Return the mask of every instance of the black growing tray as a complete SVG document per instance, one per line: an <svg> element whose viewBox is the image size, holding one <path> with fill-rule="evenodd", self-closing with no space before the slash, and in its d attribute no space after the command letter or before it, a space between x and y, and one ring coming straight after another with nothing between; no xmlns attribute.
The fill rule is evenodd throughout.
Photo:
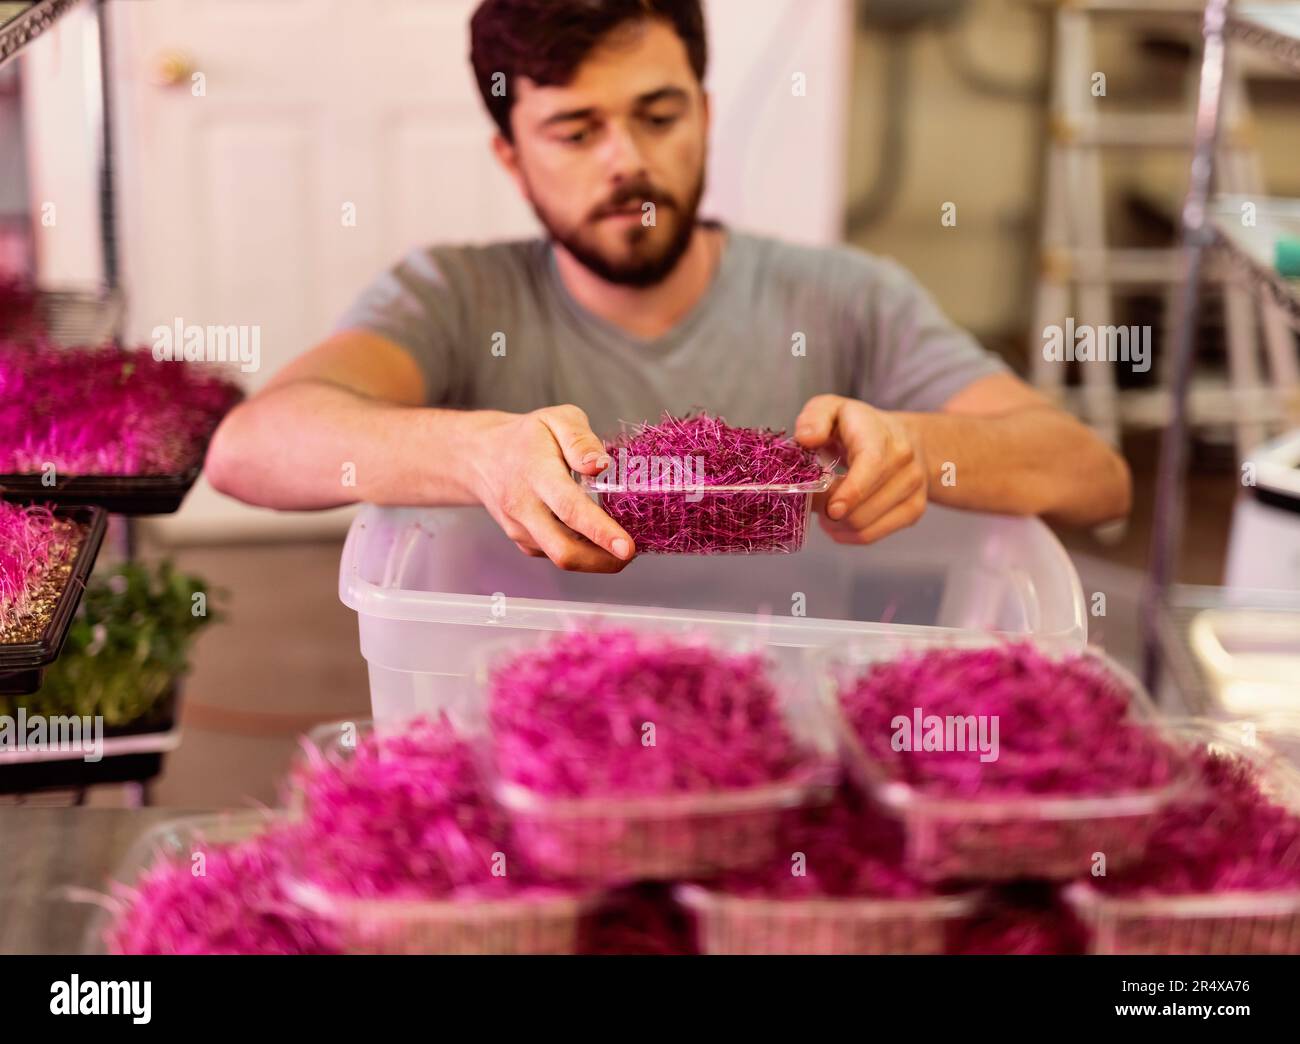
<svg viewBox="0 0 1300 1044"><path fill-rule="evenodd" d="M61 790L133 782L147 782L161 774L166 751L142 751L122 754L106 754L99 762L88 762L81 758L52 759L7 765L0 761L0 794L30 793L45 790ZM105 741L117 738L172 732L178 715L179 689L174 685L154 709L137 722L103 728Z"/></svg>
<svg viewBox="0 0 1300 1044"><path fill-rule="evenodd" d="M58 518L71 519L84 525L85 531L69 576L55 609L40 638L35 641L20 643L0 643L0 694L22 695L34 692L40 687L45 668L56 660L61 651L106 531L107 513L103 508L95 506L56 506L54 513Z"/></svg>
<svg viewBox="0 0 1300 1044"><path fill-rule="evenodd" d="M0 497L9 500L38 500L67 505L95 505L115 514L130 515L151 515L170 514L177 511L202 470L201 464L196 464L184 473L173 475L114 476L110 475L78 475L57 479L53 486L43 485L40 474L0 474Z"/></svg>

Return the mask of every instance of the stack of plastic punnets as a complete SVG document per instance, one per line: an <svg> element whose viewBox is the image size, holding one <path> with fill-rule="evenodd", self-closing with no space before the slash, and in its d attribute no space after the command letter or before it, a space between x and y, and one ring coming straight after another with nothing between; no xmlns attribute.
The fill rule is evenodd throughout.
<svg viewBox="0 0 1300 1044"><path fill-rule="evenodd" d="M908 678L927 657L966 655L954 648L881 656L879 650L860 645L827 657L826 690L836 717L847 769L859 786L901 823L906 836L906 863L927 880L985 882L995 905L1028 888L1038 897L1035 916L1053 922L1026 948L1045 939L1097 953L1300 953L1300 775L1240 724L1160 720L1135 678L1093 653L1074 660L1078 666L1093 665L1125 691L1130 710L1126 721L1098 719L1060 679L1038 695L1044 717L1035 723L1032 703L1002 720L1003 758L979 759L979 750L921 752L920 761L939 759L930 769L917 769L917 751L886 746L862 727L912 702L955 710L974 728L982 711L999 705L989 694L998 683L969 670L970 692L945 701L935 688L908 688ZM853 704L865 691L889 706ZM1001 673L1024 666L1014 660L993 665ZM1014 721L1020 721L1018 736L1006 735ZM904 714L890 724L913 726ZM1023 792L1008 793L1009 780Z"/></svg>
<svg viewBox="0 0 1300 1044"><path fill-rule="evenodd" d="M760 570L741 556L665 557L612 578L569 574L518 555L481 511L365 508L353 524L340 571L340 596L357 611L379 734L402 737L418 720L443 716L477 745L483 787L510 828L500 848L511 873L532 873L574 900L558 933L511 931L492 921L486 895L449 905L445 897L330 894L304 880L302 860L286 859L275 903L313 919L336 948L419 951L674 952L1075 952L1100 945L1066 899L1071 885L1104 868L1112 882L1139 871L1164 813L1192 795L1198 781L1173 775L1125 788L1043 790L1024 795L982 792L983 763L974 760L971 790L943 794L869 756L878 743L852 742L835 710L840 686L871 666L928 650L1022 640L1046 657L1069 658L1084 649L1087 616L1079 581L1059 543L1036 521L935 511L880 548L840 548L814 529L800 555L766 558ZM802 778L749 779L744 786L698 785L678 792L566 790L492 757L491 666L576 631L602 627L690 637L729 650L748 646L769 656L786 723L829 756L838 787ZM1138 685L1107 661L1089 658L1123 695L1123 718L1186 753L1205 742L1162 729ZM650 711L627 718L619 756L634 766L643 724L658 724L659 751L674 750L653 692ZM1053 711L1056 685L1048 681L1030 692L1044 714ZM325 759L345 760L354 753L331 740L317 743ZM540 715L541 740L563 734L564 721ZM969 714L981 714L981 686L971 684ZM579 688L575 695L599 708L604 695ZM424 928L423 913L461 926ZM1105 765L1104 734L1090 738ZM1072 761L1089 760L1086 743Z"/></svg>
<svg viewBox="0 0 1300 1044"><path fill-rule="evenodd" d="M350 729L324 734L311 744L288 814L250 825L281 839L272 887L259 891L248 915L300 918L312 946L362 953L683 953L1300 952L1300 886L1170 893L1177 871L1167 835L1179 815L1215 799L1206 791L1205 759L1234 759L1269 808L1279 831L1289 822L1289 780L1264 751L1233 746L1208 726L1170 726L1155 717L1138 684L1106 659L1095 654L1046 654L1028 642L859 643L817 658L817 672L790 675L760 653L741 651L712 636L621 631L507 642L484 655L479 673L482 715L463 722L465 749L474 752L470 790L442 795L423 775L347 771L360 758L374 758L385 744L410 744L422 727L356 738ZM1091 679L1129 703L1121 716L1090 737L1081 724L1072 728L1083 748L1058 759L1064 766L1102 765L1107 752L1086 744L1118 744L1137 768L1087 794L1066 774L1007 793L1006 778L1036 779L1025 771L1036 741L1002 729L1002 758L981 760L993 748L973 742L963 750L883 744L858 730L872 718L856 712L851 696L874 669L893 685L927 657L970 654L1000 658L998 671L1032 660L1056 683L1013 684L1016 696L1061 716L1069 672ZM771 692L790 746L761 771L753 772L753 752L712 777L681 783L683 764L704 772L699 752L712 741L710 722L692 720L689 758L675 708L684 696L666 689L663 674L539 667L561 645L582 664L624 640L621 656L669 647L689 651L690 664L719 663L734 676L700 704L753 734L769 726L761 709L735 698L746 665L763 664L760 692ZM645 714L622 715L630 732L601 754L610 741L590 720L572 715L586 700L597 720L612 707L623 713L609 686L640 677L645 685ZM451 800L449 822L467 828L406 838L382 820L400 813L404 823L411 808ZM429 866L390 887L393 850L437 866L432 877L442 881L445 865L471 865L455 889L420 893ZM930 690L871 691L881 703L953 709ZM480 798L494 825L482 828L482 850L469 864L461 856ZM331 873L319 874L321 852L353 832L365 845L347 851ZM1284 882L1288 867L1224 869L1224 880ZM973 741L979 712L997 704L992 680L971 685ZM304 835L314 803L332 794L330 813ZM122 891L116 900L122 923L141 896ZM393 795L365 779L400 777ZM940 758L937 771L916 767L911 757ZM1218 829L1225 838L1239 828L1229 813ZM689 674L702 691L718 672ZM148 948L142 936L115 946Z"/></svg>
<svg viewBox="0 0 1300 1044"><path fill-rule="evenodd" d="M258 882L247 884L250 921L272 913L300 921L300 937L352 952L555 953L617 949L620 921L668 919L679 912L667 891L627 893L646 880L695 878L757 863L773 856L781 815L826 793L834 769L798 688L777 688L774 663L760 653L725 649L709 640L612 632L559 636L555 642L623 642L617 658L636 644L648 661L660 656L674 672L681 702L717 697L745 714L744 721L699 715L700 727L728 728L739 739L766 729L774 755L757 768L735 755L733 772L764 775L729 787L681 787L670 793L595 795L566 801L521 799L494 758L499 745L492 734L456 733L447 720L415 722L384 735L348 728L315 736L294 774L287 814L253 824L240 845L257 849L257 857L239 859L255 868ZM103 936L113 950L201 950L210 939L201 906L176 895L190 869L184 859L156 863L147 852L135 855L109 902L117 916ZM220 951L285 946L285 933L229 924L230 896L213 898L220 935L210 943ZM221 865L237 860L238 845L205 841L200 823L193 844ZM511 646L502 651L519 672L544 650ZM743 708L733 699L741 670L750 674L749 703ZM682 718L661 717L665 739ZM152 920L161 927L152 934L137 927ZM648 938L634 943L677 949ZM662 706L666 694L644 694Z"/></svg>

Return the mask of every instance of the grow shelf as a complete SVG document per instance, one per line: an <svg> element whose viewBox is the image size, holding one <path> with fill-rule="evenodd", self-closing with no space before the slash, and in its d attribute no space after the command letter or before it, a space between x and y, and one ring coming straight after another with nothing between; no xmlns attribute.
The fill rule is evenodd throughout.
<svg viewBox="0 0 1300 1044"><path fill-rule="evenodd" d="M1300 280L1281 275L1275 267L1274 252L1277 241L1284 235L1300 238L1300 199L1260 199L1243 196L1219 195L1214 200L1209 213L1217 246L1256 289L1269 293L1294 327L1300 329ZM1256 225L1249 227L1241 225L1241 205L1248 202L1256 206Z"/></svg>
<svg viewBox="0 0 1300 1044"><path fill-rule="evenodd" d="M132 515L150 515L169 514L177 511L202 470L201 465L197 464L181 474L128 476L92 475L70 476L60 479L52 486L44 486L40 474L0 474L0 498L11 500L25 500L39 499L61 505L95 505L115 514Z"/></svg>
<svg viewBox="0 0 1300 1044"><path fill-rule="evenodd" d="M0 794L29 793L44 790L77 789L101 785L145 782L160 775L165 754L178 748L181 741L179 718L179 689L174 686L152 711L137 722L104 728L102 759L94 762L84 761L84 751L29 751L7 750L0 753Z"/></svg>
<svg viewBox="0 0 1300 1044"><path fill-rule="evenodd" d="M1277 4L1255 4L1235 5L1228 13L1227 29L1235 39L1273 57L1300 74L1300 3Z"/></svg>
<svg viewBox="0 0 1300 1044"><path fill-rule="evenodd" d="M82 525L84 531L69 575L54 610L39 639L27 642L0 644L0 694L19 695L34 692L40 687L44 671L59 655L105 534L107 515L103 508L87 506L66 507L55 508L56 517L75 521Z"/></svg>
<svg viewBox="0 0 1300 1044"><path fill-rule="evenodd" d="M123 310L123 299L120 293L110 290L45 289L34 291L29 318L47 339L62 347L73 347L103 344L113 339Z"/></svg>
<svg viewBox="0 0 1300 1044"><path fill-rule="evenodd" d="M26 3L0 3L0 67L21 51L24 47L43 33L67 11L78 4L81 0L34 0Z"/></svg>
<svg viewBox="0 0 1300 1044"><path fill-rule="evenodd" d="M1217 620L1241 620L1265 637L1260 620L1283 618L1300 619L1300 593L1282 590L1243 590L1187 585L1175 585L1157 611L1157 634L1162 660L1168 672L1169 681L1177 691L1184 713L1221 719L1239 717L1224 706L1214 678L1196 651L1193 634L1197 620L1206 614L1213 614Z"/></svg>

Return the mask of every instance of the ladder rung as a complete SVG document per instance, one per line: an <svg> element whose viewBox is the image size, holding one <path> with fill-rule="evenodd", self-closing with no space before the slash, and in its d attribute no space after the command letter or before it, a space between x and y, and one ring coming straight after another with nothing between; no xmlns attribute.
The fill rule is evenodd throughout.
<svg viewBox="0 0 1300 1044"><path fill-rule="evenodd" d="M1106 14L1135 16L1174 15L1200 17L1204 11L1204 0L1153 0L1143 3L1132 0L1019 0L1023 6L1059 9L1094 14Z"/></svg>
<svg viewBox="0 0 1300 1044"><path fill-rule="evenodd" d="M1294 404L1288 405L1286 397L1276 389L1262 386L1235 388L1214 376L1193 377L1187 403L1189 421L1197 425L1238 423L1243 415L1262 422L1290 422L1295 419ZM1114 402L1121 420L1126 427L1161 427L1167 424L1172 411L1172 393L1168 388L1157 387L1144 389L1116 390ZM1089 394L1087 389L1077 387L1063 390L1064 404L1077 414L1088 415ZM1104 363L1087 363L1079 365L1109 365Z"/></svg>
<svg viewBox="0 0 1300 1044"><path fill-rule="evenodd" d="M1097 250L1057 248L1044 255L1041 267L1044 279L1079 284L1110 284L1167 286L1181 283L1186 277L1186 259L1181 247L1165 248L1117 248ZM1206 257L1203 270L1205 278L1214 281L1236 281L1236 275L1229 266L1212 257Z"/></svg>
<svg viewBox="0 0 1300 1044"><path fill-rule="evenodd" d="M1192 120L1171 121L1166 118L1147 116L1106 116L1085 125L1059 116L1052 120L1052 138L1062 144L1095 148L1186 148L1192 144Z"/></svg>
<svg viewBox="0 0 1300 1044"><path fill-rule="evenodd" d="M1051 121L1050 134L1057 143L1081 147L1114 148L1189 148L1193 142L1194 128L1191 118L1184 116L1165 116L1145 114L1118 114L1101 117L1089 125L1071 121L1058 114ZM1220 137L1220 149L1242 149L1250 146L1250 135L1244 125L1223 127Z"/></svg>

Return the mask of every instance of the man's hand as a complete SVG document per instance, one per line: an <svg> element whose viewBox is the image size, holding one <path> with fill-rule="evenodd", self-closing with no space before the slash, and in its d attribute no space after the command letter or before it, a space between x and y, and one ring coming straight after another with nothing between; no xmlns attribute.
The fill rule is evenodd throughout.
<svg viewBox="0 0 1300 1044"><path fill-rule="evenodd" d="M632 539L573 480L570 469L586 475L597 475L610 464L603 443L591 430L586 414L576 406L562 405L524 414L484 413L484 427L474 458L476 496L519 549L534 557L546 557L565 570L607 573L619 572L636 552Z"/></svg>
<svg viewBox="0 0 1300 1044"><path fill-rule="evenodd" d="M823 527L838 544L869 544L917 522L927 506L927 471L921 447L900 417L852 399L835 395L819 395L809 400L797 418L795 440L808 449L827 449L847 463L847 473L837 478L823 498L820 507Z"/></svg>

